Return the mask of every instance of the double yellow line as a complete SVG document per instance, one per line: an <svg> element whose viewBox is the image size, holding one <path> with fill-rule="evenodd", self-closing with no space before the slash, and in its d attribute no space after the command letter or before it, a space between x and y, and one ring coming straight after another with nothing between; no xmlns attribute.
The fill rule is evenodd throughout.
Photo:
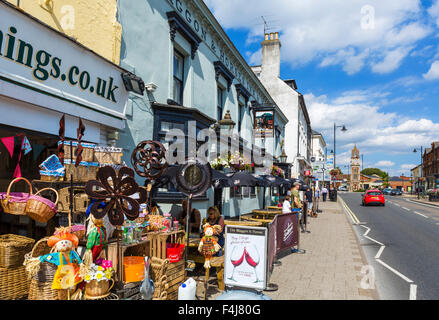
<svg viewBox="0 0 439 320"><path fill-rule="evenodd" d="M360 224L360 222L358 218L356 216L344 201L341 197L339 197L341 201L343 206L346 210L348 214L351 218L355 225L356 224Z"/></svg>

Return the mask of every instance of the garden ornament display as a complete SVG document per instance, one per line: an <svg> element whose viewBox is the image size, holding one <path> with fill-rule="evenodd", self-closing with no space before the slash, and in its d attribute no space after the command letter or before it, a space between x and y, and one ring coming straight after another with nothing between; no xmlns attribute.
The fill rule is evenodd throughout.
<svg viewBox="0 0 439 320"><path fill-rule="evenodd" d="M209 269L207 268L211 268L210 261L213 255L221 249L221 246L217 243L217 239L213 236L215 232L219 233L221 230L221 225L216 225L212 226L207 223L203 226L204 231L204 235L199 243L198 250L205 258L204 268Z"/></svg>
<svg viewBox="0 0 439 320"><path fill-rule="evenodd" d="M140 293L143 300L152 300L154 291L154 283L151 278L150 280L149 273L149 257L145 257L145 276L140 287Z"/></svg>
<svg viewBox="0 0 439 320"><path fill-rule="evenodd" d="M87 182L85 189L86 194L91 198L99 201L93 203L90 209L91 214L97 219L101 219L108 214L110 223L115 226L121 226L124 222L124 215L130 220L135 220L138 216L140 207L139 202L146 202L146 195L142 188L139 187L134 178L134 174L133 170L127 167L122 167L117 175L114 169L108 165L99 169L97 176L98 180L91 180ZM137 193L141 194L139 201L135 200L131 196ZM100 202L107 203L103 209Z"/></svg>
<svg viewBox="0 0 439 320"><path fill-rule="evenodd" d="M147 140L139 143L132 153L131 158L131 163L135 171L139 176L153 180L161 175L168 165L166 158L166 150L161 143L156 141Z"/></svg>

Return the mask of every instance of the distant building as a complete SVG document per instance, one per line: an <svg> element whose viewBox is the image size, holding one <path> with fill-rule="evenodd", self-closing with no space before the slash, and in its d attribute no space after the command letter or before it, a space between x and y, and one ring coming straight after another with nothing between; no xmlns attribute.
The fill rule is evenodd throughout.
<svg viewBox="0 0 439 320"><path fill-rule="evenodd" d="M412 180L410 177L400 176L401 177L394 176L396 177L391 177L389 178L389 182L390 188L395 189L403 190L405 192L410 192L411 190L412 184Z"/></svg>
<svg viewBox="0 0 439 320"><path fill-rule="evenodd" d="M416 192L417 189L421 184L420 178L422 177L421 166L422 165L417 165L417 166L411 169L412 185L412 190Z"/></svg>
<svg viewBox="0 0 439 320"><path fill-rule="evenodd" d="M360 155L359 150L355 145L352 151L351 152L351 174L350 178L349 191L355 191L361 188L360 169Z"/></svg>
<svg viewBox="0 0 439 320"><path fill-rule="evenodd" d="M431 148L426 148L423 155L422 176L426 179L420 179L424 181L420 184L426 189L430 189L434 188L438 184L436 181L439 177L439 141L436 141L431 144Z"/></svg>
<svg viewBox="0 0 439 320"><path fill-rule="evenodd" d="M311 143L312 137L310 120L303 95L297 89L297 85L295 80L284 80L280 78L280 52L281 44L278 32L274 33L267 33L262 44L262 65L251 67L253 71L260 80L276 104L288 118L288 122L285 126L285 151L288 157L288 162L292 163L291 172L291 176L295 178L304 179L304 170L310 170L312 165L310 161L311 155Z"/></svg>

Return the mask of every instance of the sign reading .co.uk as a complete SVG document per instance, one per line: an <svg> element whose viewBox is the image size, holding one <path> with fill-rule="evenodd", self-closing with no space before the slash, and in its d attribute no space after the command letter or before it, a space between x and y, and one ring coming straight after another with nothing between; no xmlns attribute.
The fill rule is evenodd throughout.
<svg viewBox="0 0 439 320"><path fill-rule="evenodd" d="M85 104L90 107L116 117L123 118L128 94L125 89L121 77L121 72L119 68L81 46L19 12L15 12L12 8L3 8L3 4L0 13L0 79L4 81L10 81L38 92L61 96L65 99L81 104Z"/></svg>

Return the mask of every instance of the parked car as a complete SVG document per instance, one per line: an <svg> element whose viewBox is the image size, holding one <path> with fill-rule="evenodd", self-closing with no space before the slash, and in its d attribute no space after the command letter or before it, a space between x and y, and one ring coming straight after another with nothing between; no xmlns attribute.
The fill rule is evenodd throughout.
<svg viewBox="0 0 439 320"><path fill-rule="evenodd" d="M392 189L391 194L392 195L402 195L402 191L398 189Z"/></svg>
<svg viewBox="0 0 439 320"><path fill-rule="evenodd" d="M348 191L348 188L345 186L340 186L338 189L338 191Z"/></svg>
<svg viewBox="0 0 439 320"><path fill-rule="evenodd" d="M392 190L392 188L386 188L382 190L383 194L386 195L390 195Z"/></svg>
<svg viewBox="0 0 439 320"><path fill-rule="evenodd" d="M365 206L369 205L370 204L377 204L383 206L385 206L385 199L383 193L379 190L375 189L373 190L367 190L362 196L362 205Z"/></svg>

